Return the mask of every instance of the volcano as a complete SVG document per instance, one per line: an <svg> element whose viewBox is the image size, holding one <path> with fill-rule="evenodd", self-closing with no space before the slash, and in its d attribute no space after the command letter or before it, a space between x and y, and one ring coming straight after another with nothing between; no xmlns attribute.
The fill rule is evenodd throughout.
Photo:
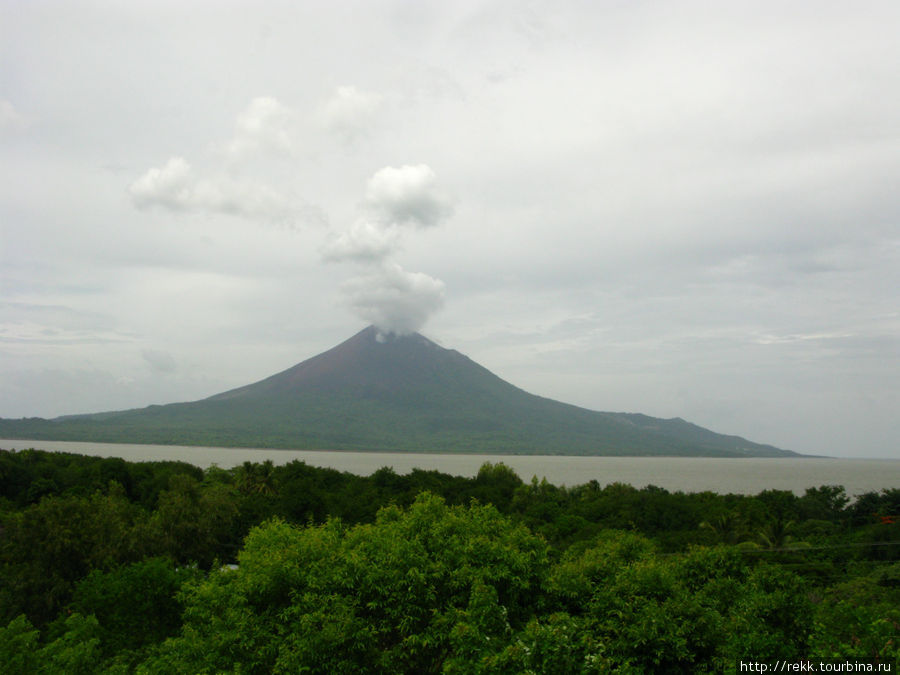
<svg viewBox="0 0 900 675"><path fill-rule="evenodd" d="M193 402L155 405L140 409L47 419L0 420L0 437L15 438L245 447L416 452L651 456L785 457L796 453L713 432L678 418L661 419L633 413L598 412L530 394L507 382L455 350L443 348L418 333L403 336L383 335L372 325L337 346L264 380Z"/></svg>

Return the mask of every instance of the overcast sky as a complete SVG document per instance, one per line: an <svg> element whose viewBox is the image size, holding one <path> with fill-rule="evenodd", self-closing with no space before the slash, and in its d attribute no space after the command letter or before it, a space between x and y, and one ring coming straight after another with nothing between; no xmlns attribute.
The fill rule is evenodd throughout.
<svg viewBox="0 0 900 675"><path fill-rule="evenodd" d="M0 417L54 416L196 399L260 379L336 345L371 323L393 331L417 330L528 391L594 409L674 417L799 452L854 457L900 457L900 2L467 1L111 2L2 0L0 15Z"/></svg>

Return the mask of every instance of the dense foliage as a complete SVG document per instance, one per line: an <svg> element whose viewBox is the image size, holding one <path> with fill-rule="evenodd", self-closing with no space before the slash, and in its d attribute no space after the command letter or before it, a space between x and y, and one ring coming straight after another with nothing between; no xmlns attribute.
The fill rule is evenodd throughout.
<svg viewBox="0 0 900 675"><path fill-rule="evenodd" d="M295 462L279 467L267 462L204 470L182 463L140 463L32 450L0 453L0 662L8 673L270 673L721 672L733 669L736 658L865 657L900 666L900 488L865 494L851 502L839 486L810 487L803 496L768 490L754 496L672 493L660 488L591 483L565 489L536 479L525 483L504 464L486 464L473 479L420 470L402 476L385 467L367 478Z"/></svg>

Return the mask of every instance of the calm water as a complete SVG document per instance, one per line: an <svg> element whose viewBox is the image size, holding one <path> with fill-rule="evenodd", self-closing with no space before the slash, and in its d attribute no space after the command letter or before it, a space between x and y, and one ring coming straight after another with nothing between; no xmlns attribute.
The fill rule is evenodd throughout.
<svg viewBox="0 0 900 675"><path fill-rule="evenodd" d="M900 487L900 460L818 459L732 459L624 457L587 457L373 453L114 444L50 441L0 440L0 447L7 450L33 448L105 457L120 457L129 461L181 460L205 468L214 464L226 469L245 462L272 459L277 465L300 459L310 465L332 468L366 476L388 465L399 473L407 473L414 468L439 471L455 475L474 476L484 462L502 462L511 467L526 481L536 476L558 485L579 485L595 479L603 486L617 481L639 487L653 484L671 491L755 494L766 489L791 490L801 495L806 488L824 485L843 485L850 496L870 491Z"/></svg>

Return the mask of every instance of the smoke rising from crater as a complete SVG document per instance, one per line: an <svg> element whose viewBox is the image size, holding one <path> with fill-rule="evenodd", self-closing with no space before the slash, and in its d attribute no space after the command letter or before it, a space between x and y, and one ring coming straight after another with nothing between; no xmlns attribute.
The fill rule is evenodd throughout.
<svg viewBox="0 0 900 675"><path fill-rule="evenodd" d="M373 324L384 333L406 334L417 331L431 315L444 304L444 282L423 273L406 271L395 259L399 251L403 232L436 226L452 214L452 201L438 188L436 173L425 164L384 168L375 173L367 183L365 206L367 217L360 219L344 232L331 238L322 250L324 260L334 262L352 262L364 267L364 272L346 281L340 289L345 302L359 317Z"/></svg>
<svg viewBox="0 0 900 675"><path fill-rule="evenodd" d="M406 334L417 331L430 316L442 306L444 301L444 282L423 273L406 271L396 262L385 262L366 274L354 277L343 283L341 290L347 303L358 316L371 323L383 333Z"/></svg>
<svg viewBox="0 0 900 675"><path fill-rule="evenodd" d="M348 309L386 333L406 334L418 330L443 303L444 283L422 272L408 271L397 260L404 236L438 226L453 213L453 202L439 186L436 173L426 163L382 167L367 180L358 218L344 232L332 232L320 250L323 261L354 264L359 272L341 285L340 292ZM256 96L236 118L232 139L216 145L218 151L197 169L181 155L171 156L164 165L149 168L127 188L133 205L141 211L160 209L176 214L222 215L235 216L248 220L292 225L298 220L304 223L328 223L317 209L304 203L276 182L279 174L269 166L270 160L290 158L299 162L303 115L272 97ZM381 104L381 95L342 86L319 112L318 121L347 140L360 140ZM245 178L244 172L264 168L262 181Z"/></svg>
<svg viewBox="0 0 900 675"><path fill-rule="evenodd" d="M338 235L334 235L322 250L324 259L330 262L351 261L361 263L377 263L383 261L396 250L400 233L399 228L392 226L386 226L375 221L363 219L356 222L346 231Z"/></svg>

